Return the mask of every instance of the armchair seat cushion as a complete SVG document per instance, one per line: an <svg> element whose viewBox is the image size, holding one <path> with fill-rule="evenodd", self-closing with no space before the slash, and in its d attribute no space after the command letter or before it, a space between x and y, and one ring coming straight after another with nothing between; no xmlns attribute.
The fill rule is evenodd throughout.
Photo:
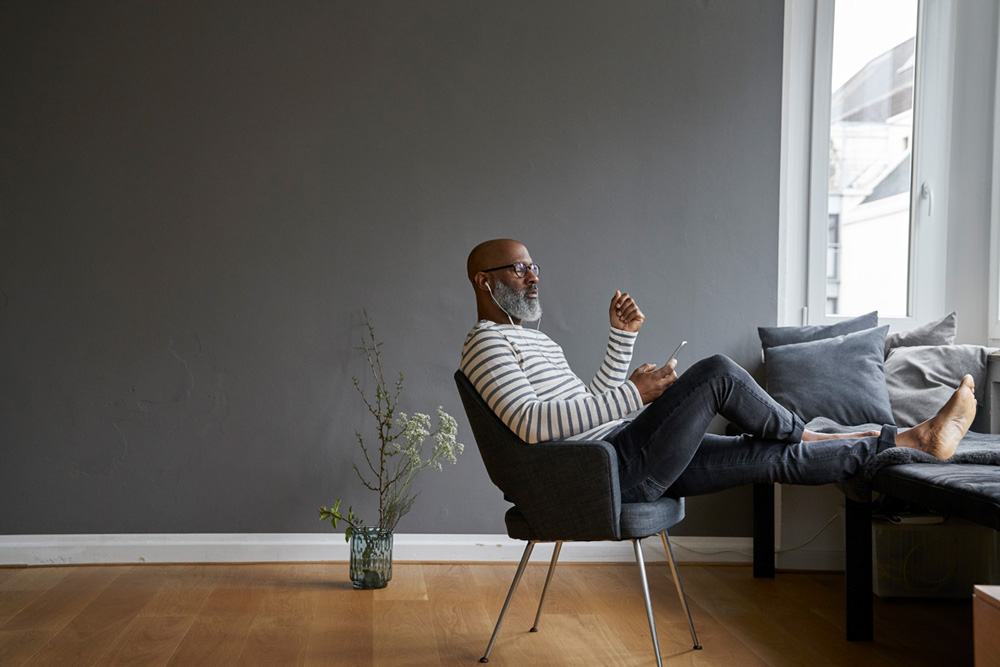
<svg viewBox="0 0 1000 667"><path fill-rule="evenodd" d="M621 503L621 533L622 539L630 539L646 537L669 529L682 520L685 514L684 499L662 497L651 502L635 503Z"/></svg>
<svg viewBox="0 0 1000 667"><path fill-rule="evenodd" d="M651 502L641 503L622 503L620 518L620 539L625 540L650 536L673 527L684 517L684 498L677 499L664 497ZM516 539L548 541L563 540L562 533L549 535L533 530L522 512L516 506L510 508L505 515L505 522L509 537ZM614 539L616 538L596 537L594 539Z"/></svg>

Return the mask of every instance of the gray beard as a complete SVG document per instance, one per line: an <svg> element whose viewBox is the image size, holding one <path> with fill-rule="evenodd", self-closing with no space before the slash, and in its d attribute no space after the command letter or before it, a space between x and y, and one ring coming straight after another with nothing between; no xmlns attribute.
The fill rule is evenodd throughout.
<svg viewBox="0 0 1000 667"><path fill-rule="evenodd" d="M514 290L501 281L497 279L494 290L494 297L499 306L512 318L529 321L538 321L542 314L542 309L538 299L528 299L525 295L529 287L522 290Z"/></svg>

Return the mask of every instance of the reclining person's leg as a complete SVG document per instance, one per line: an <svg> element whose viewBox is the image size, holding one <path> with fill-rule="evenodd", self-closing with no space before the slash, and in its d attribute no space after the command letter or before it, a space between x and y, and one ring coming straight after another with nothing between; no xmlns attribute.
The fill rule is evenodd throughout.
<svg viewBox="0 0 1000 667"><path fill-rule="evenodd" d="M860 471L863 465L880 452L892 446L911 447L945 460L950 457L967 431L975 415L974 385L971 376L966 376L948 401L935 416L919 425L898 434L894 426L883 426L878 436L837 438L813 442L793 443L759 439L746 435L732 437L707 434L686 468L667 491L667 495L678 497L709 493L749 483L769 482L814 485L845 481Z"/></svg>
<svg viewBox="0 0 1000 667"><path fill-rule="evenodd" d="M735 436L706 435L690 463L665 493L670 496L679 497L705 494L752 483L785 483L803 485L819 485L845 481L859 472L864 465L878 453L894 446L896 430L894 426L885 426L878 436L830 439L814 442L794 443L756 439L747 435Z"/></svg>
<svg viewBox="0 0 1000 667"><path fill-rule="evenodd" d="M900 435L897 443L894 427L877 432L829 435L807 432L801 419L774 401L738 364L720 354L697 362L629 425L609 438L617 450L623 500L652 500L673 486L700 453L706 459L697 465L706 469L713 466L732 471L711 484L717 490L751 482L781 481L800 484L822 484L847 479L875 454L894 444L917 448L943 459L950 457L976 414L971 375L966 378L946 405L932 419ZM721 440L706 437L706 430L717 413L746 430L747 436ZM690 482L689 488L707 488L705 481ZM712 444L704 453L699 450L706 444ZM737 472L745 464L750 470ZM733 451L741 446L746 452Z"/></svg>
<svg viewBox="0 0 1000 667"><path fill-rule="evenodd" d="M770 398L743 368L725 356L717 355L697 362L658 398L639 414L634 422L609 438L618 451L623 499L649 499L661 496L687 466L698 449L712 420L718 414L741 426L758 439L795 443L802 439L804 428L802 420Z"/></svg>

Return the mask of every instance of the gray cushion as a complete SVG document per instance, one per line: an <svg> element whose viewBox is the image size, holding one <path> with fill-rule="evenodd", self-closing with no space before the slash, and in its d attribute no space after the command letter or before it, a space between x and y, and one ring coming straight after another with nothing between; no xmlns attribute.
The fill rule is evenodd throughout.
<svg viewBox="0 0 1000 667"><path fill-rule="evenodd" d="M685 503L683 498L676 499L667 497L662 497L650 502L632 503L621 503L621 535L622 539L640 538L666 531L682 520L685 514Z"/></svg>
<svg viewBox="0 0 1000 667"><path fill-rule="evenodd" d="M885 354L887 358L891 350L898 347L913 346L942 345L950 345L954 343L957 330L957 312L954 311L940 319L907 331L894 333L887 336L885 346Z"/></svg>
<svg viewBox="0 0 1000 667"><path fill-rule="evenodd" d="M892 424L893 420L883 367L884 342L888 325L826 339L778 346L765 349L766 390L777 401L807 421L819 417L825 417L844 425L869 423Z"/></svg>
<svg viewBox="0 0 1000 667"><path fill-rule="evenodd" d="M621 503L621 539L643 538L669 529L684 518L685 503L683 498L678 499L663 497L653 501L637 503ZM531 540L564 540L560 533L541 534L533 528L518 507L511 507L505 515L505 522L509 536L514 539Z"/></svg>
<svg viewBox="0 0 1000 667"><path fill-rule="evenodd" d="M830 338L873 328L878 326L878 315L876 310L867 314L828 325L816 325L796 327L758 327L758 333L764 350L776 346L806 342Z"/></svg>
<svg viewBox="0 0 1000 667"><path fill-rule="evenodd" d="M914 426L932 417L949 398L960 383L965 374L972 374L976 384L976 401L982 405L986 382L986 368L991 348L975 345L926 345L898 347L891 350L884 366L891 407L896 424L900 426Z"/></svg>

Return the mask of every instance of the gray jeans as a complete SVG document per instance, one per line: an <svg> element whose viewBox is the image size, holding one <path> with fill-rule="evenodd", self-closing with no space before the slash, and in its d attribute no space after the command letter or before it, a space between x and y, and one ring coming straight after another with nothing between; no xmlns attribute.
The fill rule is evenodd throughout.
<svg viewBox="0 0 1000 667"><path fill-rule="evenodd" d="M620 482L623 502L649 501L664 495L679 497L706 494L754 482L775 482L812 485L846 481L877 453L895 445L895 426L885 426L877 437L800 442L804 427L801 419L774 401L741 366L721 354L697 362L629 424L607 438L618 451ZM720 415L744 430L744 435L724 436L705 433L716 415Z"/></svg>

